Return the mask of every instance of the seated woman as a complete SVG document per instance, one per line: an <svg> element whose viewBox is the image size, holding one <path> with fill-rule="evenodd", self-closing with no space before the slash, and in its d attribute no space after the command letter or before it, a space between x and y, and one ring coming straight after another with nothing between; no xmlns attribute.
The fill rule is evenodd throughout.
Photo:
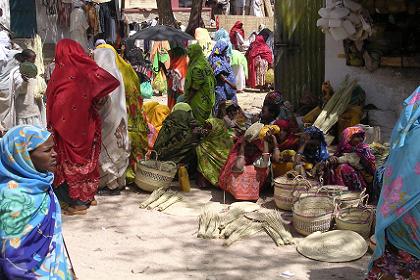
<svg viewBox="0 0 420 280"><path fill-rule="evenodd" d="M385 164L385 169L382 190L377 208L375 232L376 245L366 280L387 279L406 279L411 280L420 279L420 190L420 166L419 162L420 154L419 138L420 134L420 86L404 103L404 108L391 136L391 148L389 157Z"/></svg>
<svg viewBox="0 0 420 280"><path fill-rule="evenodd" d="M148 126L149 130L148 135L149 149L152 149L162 126L164 121L171 112L167 105L160 104L155 101L149 101L144 103L143 108L143 112L147 121Z"/></svg>
<svg viewBox="0 0 420 280"><path fill-rule="evenodd" d="M62 232L60 205L53 191L52 186L54 178L53 172L56 165L56 154L54 150L54 142L51 134L47 131L33 126L23 125L12 128L0 141L0 168L1 172L0 183L0 239L2 243L2 248L0 256L0 279L73 279L65 254Z"/></svg>
<svg viewBox="0 0 420 280"><path fill-rule="evenodd" d="M260 190L264 185L269 173L270 159L269 146L267 141L264 141L258 138L260 132L264 125L260 123L256 123L247 129L244 136L237 141L231 150L226 163L222 169L219 178L219 184L220 188L232 194L233 197L238 200L250 200L254 201L259 199Z"/></svg>
<svg viewBox="0 0 420 280"><path fill-rule="evenodd" d="M290 124L289 125L294 128L297 128L298 126L293 110L292 105L287 101L286 101L281 93L277 91L274 91L267 94L264 100L262 109L261 114L261 122L265 124L273 124L277 120L289 120Z"/></svg>
<svg viewBox="0 0 420 280"><path fill-rule="evenodd" d="M189 169L194 170L196 161L195 148L198 143L201 130L199 128L196 121L193 116L191 107L186 103L177 103L174 107L172 112L164 121L153 148L158 154L160 160L165 161L172 161L177 164L181 163L186 164Z"/></svg>
<svg viewBox="0 0 420 280"><path fill-rule="evenodd" d="M375 157L368 145L364 143L365 137L365 131L360 127L349 127L344 130L342 134L341 139L334 157L331 157L330 161L335 164L334 175L331 182L334 184L346 186L353 191L360 191L372 185L373 180L376 170L376 162Z"/></svg>
<svg viewBox="0 0 420 280"><path fill-rule="evenodd" d="M304 169L309 170L313 168L317 164L325 162L329 159L329 154L327 148L327 144L323 132L315 127L314 126L304 129L304 132L301 143L295 158L295 169L299 171Z"/></svg>
<svg viewBox="0 0 420 280"><path fill-rule="evenodd" d="M230 151L233 145L233 141L232 132L225 127L223 120L215 118L209 118L204 125L204 128L209 132L200 142L200 144L196 147L196 151L198 163L198 170L209 183L214 186L218 185L219 176L222 168L226 162Z"/></svg>

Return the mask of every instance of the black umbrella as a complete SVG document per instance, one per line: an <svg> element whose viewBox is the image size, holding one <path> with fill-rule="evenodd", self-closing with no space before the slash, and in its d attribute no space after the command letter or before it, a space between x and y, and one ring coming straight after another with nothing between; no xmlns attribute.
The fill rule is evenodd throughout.
<svg viewBox="0 0 420 280"><path fill-rule="evenodd" d="M178 29L169 26L161 25L156 26L147 28L139 31L133 35L128 38L134 40L138 39L142 40L161 41L175 41L190 40L194 40L194 37Z"/></svg>

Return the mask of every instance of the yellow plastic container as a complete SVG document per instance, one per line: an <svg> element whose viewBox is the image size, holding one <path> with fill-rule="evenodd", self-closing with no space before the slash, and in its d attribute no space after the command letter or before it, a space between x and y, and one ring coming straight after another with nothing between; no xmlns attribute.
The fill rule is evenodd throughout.
<svg viewBox="0 0 420 280"><path fill-rule="evenodd" d="M184 165L181 165L178 170L178 178L181 189L184 192L190 192L191 187L189 177L188 171Z"/></svg>

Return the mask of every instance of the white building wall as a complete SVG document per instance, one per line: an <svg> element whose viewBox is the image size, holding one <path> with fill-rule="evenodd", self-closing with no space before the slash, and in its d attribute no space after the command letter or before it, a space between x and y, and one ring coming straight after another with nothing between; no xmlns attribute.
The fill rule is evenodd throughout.
<svg viewBox="0 0 420 280"><path fill-rule="evenodd" d="M344 51L342 41L335 41L331 36L326 34L325 79L331 81L333 88L337 89L344 77L348 74L352 77L357 78L361 87L366 91L367 97L367 104L372 103L381 110L379 111L371 111L369 115L373 122L372 125L380 125L383 133L383 140L388 141L390 133L400 113L402 101L412 93L420 84L420 69L394 68L381 68L372 73L361 67L351 67L346 65L345 58L342 58Z"/></svg>

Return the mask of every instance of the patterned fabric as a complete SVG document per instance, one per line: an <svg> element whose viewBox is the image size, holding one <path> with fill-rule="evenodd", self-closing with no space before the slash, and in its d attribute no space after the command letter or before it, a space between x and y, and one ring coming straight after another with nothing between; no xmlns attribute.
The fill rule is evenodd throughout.
<svg viewBox="0 0 420 280"><path fill-rule="evenodd" d="M56 47L55 61L56 65L47 89L47 122L49 129L53 132L56 146L58 164L55 173L55 180L54 185L58 186L67 181L69 188L69 196L73 199L88 202L92 200L99 186L99 156L101 149L101 120L93 105L117 88L120 83L109 73L100 67L88 56L77 42L68 39L64 39L59 41Z"/></svg>
<svg viewBox="0 0 420 280"><path fill-rule="evenodd" d="M285 100L283 96L280 92L276 91L274 91L267 94L264 100L263 105L272 106L279 106L283 104L284 104Z"/></svg>
<svg viewBox="0 0 420 280"><path fill-rule="evenodd" d="M53 279L68 280L72 279L65 255L62 235L60 206L52 190L53 173L39 173L34 167L30 157L30 153L49 139L50 133L37 127L24 125L12 128L0 141L0 240L1 244L0 257L0 279Z"/></svg>
<svg viewBox="0 0 420 280"><path fill-rule="evenodd" d="M263 149L263 142L259 140L246 144L244 158L245 156L245 165L242 172L234 172L233 168L239 155L241 146L245 140L243 136L234 145L230 152L227 160L221 171L219 178L219 184L220 188L232 194L236 200L259 200L259 192L266 181L269 173L269 168L259 168L253 165L261 156Z"/></svg>
<svg viewBox="0 0 420 280"><path fill-rule="evenodd" d="M153 149L153 147L164 121L171 112L167 105L160 104L154 101L151 101L144 103L143 108L148 124L149 128L149 147Z"/></svg>
<svg viewBox="0 0 420 280"><path fill-rule="evenodd" d="M316 163L327 160L329 158L329 154L327 149L327 145L323 132L317 128L313 126L305 129L304 128L304 133L305 133L310 135L312 139L316 139L320 140L320 143L319 148L313 151L307 151L305 148L304 155L305 159L310 162L312 163Z"/></svg>
<svg viewBox="0 0 420 280"><path fill-rule="evenodd" d="M377 260L386 253L386 243L388 242L397 248L405 251L418 259L420 258L420 229L419 225L420 217L420 190L419 186L420 182L420 148L418 141L420 134L420 87L418 87L414 93L404 101L404 108L396 125L392 133L390 155L385 165L385 169L382 190L377 209L375 236L377 243L375 251L372 260Z"/></svg>
<svg viewBox="0 0 420 280"><path fill-rule="evenodd" d="M403 250L399 250L395 248L389 249L391 248L386 247L384 252L382 256L373 263L373 266L365 280L391 279L396 280L415 280L420 279L420 260L414 257Z"/></svg>
<svg viewBox="0 0 420 280"><path fill-rule="evenodd" d="M268 70L269 65L267 61L258 56L255 60L256 78L256 79L255 83L256 87L264 87L266 83L266 74Z"/></svg>
<svg viewBox="0 0 420 280"><path fill-rule="evenodd" d="M196 149L198 161L198 170L212 185L217 186L221 169L226 162L230 151L233 145L232 135L230 131L225 128L223 120L211 118L205 122L211 125L210 133L203 139L200 142Z"/></svg>
<svg viewBox="0 0 420 280"><path fill-rule="evenodd" d="M257 57L261 60L265 60L269 66L273 63L273 54L269 46L265 42L263 36L258 35L255 40L250 46L248 50L246 55L248 62L248 71L249 71L247 84L254 89L257 85Z"/></svg>
<svg viewBox="0 0 420 280"><path fill-rule="evenodd" d="M194 119L190 111L188 112L181 110L175 110L165 120L154 145L154 149L158 154L161 161L172 161L178 164L179 163L193 152L194 148L194 142L193 130L190 123L194 121Z"/></svg>
<svg viewBox="0 0 420 280"><path fill-rule="evenodd" d="M216 32L214 36L214 41L225 40L228 45L227 55L231 60L233 53L233 47L230 38L229 33L224 29L222 28L217 31Z"/></svg>
<svg viewBox="0 0 420 280"><path fill-rule="evenodd" d="M216 43L209 57L209 62L213 69L216 80L216 85L215 89L216 93L216 100L214 108L214 115L218 116L217 115L219 106L221 102L228 100L232 100L237 105L236 89L233 88L227 83L222 79L222 75L229 81L233 84L236 84L235 76L232 68L229 62L227 54L228 48L228 43L224 40L220 40L216 42Z"/></svg>
<svg viewBox="0 0 420 280"><path fill-rule="evenodd" d="M363 128L355 126L357 127L350 127L345 129L342 133L341 139L336 151L335 156L340 157L349 153L356 153L360 158L360 163L364 170L358 170L349 164L342 164L335 169L334 184L343 185L349 187L349 190L361 190L367 187L371 183L376 171L376 159L367 143L362 142L357 146L352 146L350 142L354 136L359 135L365 140L365 132Z"/></svg>
<svg viewBox="0 0 420 280"><path fill-rule="evenodd" d="M293 127L290 121L288 120L278 120L274 122L274 125L276 125L280 127L281 131L283 131L287 133L283 141L279 142L278 147L280 151L289 150L293 150L297 151L299 147L299 143L300 139L297 135L292 132L291 130Z"/></svg>
<svg viewBox="0 0 420 280"><path fill-rule="evenodd" d="M211 67L206 59L200 46L195 44L188 47L188 55L190 59L187 75L186 74L184 99L191 107L195 118L199 124L203 124L211 115L215 102L215 78Z"/></svg>
<svg viewBox="0 0 420 280"><path fill-rule="evenodd" d="M139 78L133 67L122 58L111 45L106 44L102 44L96 47L99 48L107 48L113 50L116 56L116 63L123 77L125 90L128 119L128 128L131 147L130 165L127 171L127 178L131 183L135 176L134 171L139 160L143 159L148 147L148 138L147 140L148 129L147 124L143 118L142 107L143 101L140 90L140 83Z"/></svg>
<svg viewBox="0 0 420 280"><path fill-rule="evenodd" d="M101 177L100 182L100 187L111 186L115 188L125 186L125 173L129 163L130 149L127 126L127 110L124 83L123 78L117 66L114 52L111 49L99 48L94 51L94 58L98 65L110 73L120 82L120 86L111 93L109 98L99 111L102 122L102 148L100 156Z"/></svg>
<svg viewBox="0 0 420 280"><path fill-rule="evenodd" d="M202 51L205 57L208 57L212 49L213 42L212 41L209 33L207 29L203 28L197 28L196 27L194 36Z"/></svg>
<svg viewBox="0 0 420 280"><path fill-rule="evenodd" d="M170 51L171 59L171 64L168 70L168 96L167 105L171 110L175 104L178 97L184 93L185 79L188 69L188 58L185 50L181 47L175 47Z"/></svg>

